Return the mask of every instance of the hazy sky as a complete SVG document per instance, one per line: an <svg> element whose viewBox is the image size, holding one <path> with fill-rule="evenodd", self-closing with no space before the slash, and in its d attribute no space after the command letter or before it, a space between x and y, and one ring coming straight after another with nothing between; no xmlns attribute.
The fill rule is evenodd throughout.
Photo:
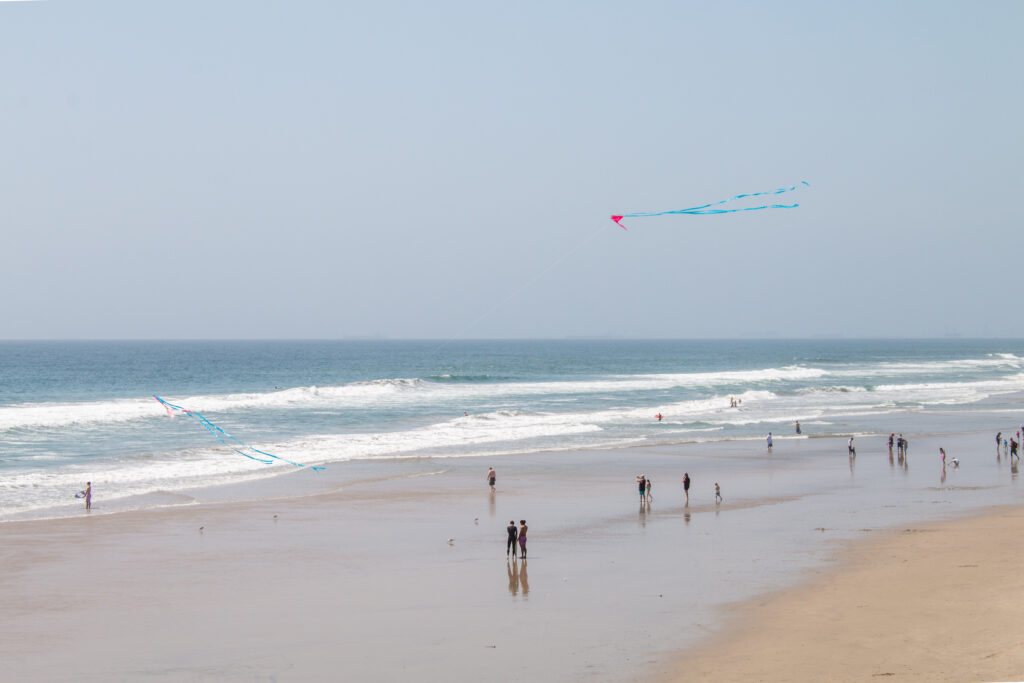
<svg viewBox="0 0 1024 683"><path fill-rule="evenodd" d="M1018 2L381 2L169 2L0 2L0 287L0 338L336 338L371 335L408 338L841 336L1024 336L1024 75L1024 3ZM790 195L800 208L718 216L672 216L632 220L626 233L606 218L612 213L674 209L805 181L812 186Z"/></svg>

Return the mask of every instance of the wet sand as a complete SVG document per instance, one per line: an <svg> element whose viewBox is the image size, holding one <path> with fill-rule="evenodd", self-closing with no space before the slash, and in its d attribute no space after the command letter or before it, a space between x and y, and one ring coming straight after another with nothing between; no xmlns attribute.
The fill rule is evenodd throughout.
<svg viewBox="0 0 1024 683"><path fill-rule="evenodd" d="M935 444L918 438L922 455L912 468L899 468L865 441L858 464L848 461L842 439L776 440L775 453L767 458L758 442L731 442L609 451L552 453L481 459L427 459L335 469L337 488L317 495L267 500L267 481L255 486L256 502L209 503L106 515L100 490L92 514L68 519L0 523L0 660L10 681L250 681L389 680L414 676L426 680L638 680L661 674L680 681L698 672L726 681L745 677L718 668L719 654L678 654L725 632L748 617L742 603L811 577L827 595L846 570L822 569L843 545L908 519L957 518L990 500L1020 498L1004 462L968 455L973 436L940 441L966 462L963 471L941 481L924 452ZM934 554L930 564L954 567L935 577L900 568L883 574L870 596L888 586L905 606L899 626L868 620L817 644L830 662L877 663L871 674L908 671L865 651L868 636L909 639L895 650L906 655L943 619L951 622L944 656L955 662L960 641L982 626L948 614L955 593L971 594L976 582L1017 606L1020 586L1009 576L1021 554L1007 542L966 554L955 544L904 551L899 543L939 538L939 533L895 534L892 547L870 551L870 559ZM505 525L524 517L530 525L529 560L505 560ZM653 478L653 505L639 503L633 477L642 472ZM690 506L683 505L678 479L686 469L694 479ZM312 473L300 473L278 487L293 494ZM492 463L498 472L497 494L490 495L484 475ZM712 500L713 481L722 481L725 502L717 507ZM1008 640L992 640L990 653L1015 652ZM860 572L856 543L842 561ZM927 582L951 576L963 582L952 587ZM797 660L777 665L789 680ZM909 671L934 671L912 662ZM984 517L961 524L987 524Z"/></svg>
<svg viewBox="0 0 1024 683"><path fill-rule="evenodd" d="M1024 507L1014 506L965 520L900 528L876 540L856 543L841 553L838 563L800 587L736 606L730 613L731 626L713 643L678 658L667 670L663 680L782 681L1024 681L1024 635L1020 628L1020 613L1024 603L1024 572L1020 536L1024 523Z"/></svg>

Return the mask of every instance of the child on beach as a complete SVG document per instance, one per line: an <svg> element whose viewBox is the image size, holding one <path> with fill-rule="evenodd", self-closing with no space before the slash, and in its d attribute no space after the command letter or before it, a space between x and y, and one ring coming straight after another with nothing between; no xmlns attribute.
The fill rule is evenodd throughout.
<svg viewBox="0 0 1024 683"><path fill-rule="evenodd" d="M689 497L688 493L690 486L690 478L688 474L684 472L684 476L682 480L683 485L686 504L688 505Z"/></svg>
<svg viewBox="0 0 1024 683"><path fill-rule="evenodd" d="M722 502L721 490L717 481L714 485L715 493L715 500L716 504Z"/></svg>
<svg viewBox="0 0 1024 683"><path fill-rule="evenodd" d="M773 445L773 441L771 432L769 432L766 439L767 443L767 449L769 453L772 452Z"/></svg>
<svg viewBox="0 0 1024 683"><path fill-rule="evenodd" d="M648 503L652 502L653 498L652 497L652 481L649 477L646 480L646 499Z"/></svg>
<svg viewBox="0 0 1024 683"><path fill-rule="evenodd" d="M527 532L528 528L526 524L525 520L520 520L520 526L518 534L518 541L520 548L520 552L521 558L525 560L527 555L527 549L526 545L527 539Z"/></svg>

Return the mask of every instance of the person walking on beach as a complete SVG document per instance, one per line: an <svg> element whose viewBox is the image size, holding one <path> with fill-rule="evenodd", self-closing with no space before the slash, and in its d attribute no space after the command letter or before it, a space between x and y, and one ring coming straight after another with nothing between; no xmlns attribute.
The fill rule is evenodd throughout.
<svg viewBox="0 0 1024 683"><path fill-rule="evenodd" d="M894 442L894 433L891 433L888 439L888 448L890 456L891 458Z"/></svg>
<svg viewBox="0 0 1024 683"><path fill-rule="evenodd" d="M516 557L516 547L518 536L518 529L514 520L510 520L509 526L507 528L507 543L506 556L508 557L511 551L511 556L514 560Z"/></svg>
<svg viewBox="0 0 1024 683"><path fill-rule="evenodd" d="M766 439L768 452L771 453L773 448L773 441L771 432L769 432Z"/></svg>
<svg viewBox="0 0 1024 683"><path fill-rule="evenodd" d="M652 492L652 481L650 478L646 478L645 484L646 494L646 500L648 504L653 501Z"/></svg>
<svg viewBox="0 0 1024 683"><path fill-rule="evenodd" d="M645 501L646 489L646 479L644 475L640 475L635 478L638 484L638 489L641 501Z"/></svg>
<svg viewBox="0 0 1024 683"><path fill-rule="evenodd" d="M487 481L488 480L491 493L495 492L496 474L493 468L494 467L490 467L486 476Z"/></svg>
<svg viewBox="0 0 1024 683"><path fill-rule="evenodd" d="M944 450L944 448L940 447L940 452L942 464L943 469L945 469L946 463L946 454Z"/></svg>
<svg viewBox="0 0 1024 683"><path fill-rule="evenodd" d="M903 440L903 451L904 457L908 457L909 440L905 438Z"/></svg>
<svg viewBox="0 0 1024 683"><path fill-rule="evenodd" d="M798 436L802 433L799 421L795 421L795 432Z"/></svg>
<svg viewBox="0 0 1024 683"><path fill-rule="evenodd" d="M715 501L717 505L722 502L721 490L717 481L714 485L715 493Z"/></svg>
<svg viewBox="0 0 1024 683"><path fill-rule="evenodd" d="M850 436L848 443L848 452L851 457L855 457L856 453L854 445L854 436Z"/></svg>
<svg viewBox="0 0 1024 683"><path fill-rule="evenodd" d="M526 524L525 520L520 520L520 526L518 534L518 541L520 548L520 557L525 560L527 556L527 548L526 544L527 540L527 532L528 528Z"/></svg>
<svg viewBox="0 0 1024 683"><path fill-rule="evenodd" d="M1009 443L1010 449L1010 457L1014 458L1018 456L1018 442L1011 436Z"/></svg>
<svg viewBox="0 0 1024 683"><path fill-rule="evenodd" d="M92 495L91 488L91 482L87 482L87 487L84 492L85 504L85 510L91 510L91 499Z"/></svg>
<svg viewBox="0 0 1024 683"><path fill-rule="evenodd" d="M683 488L684 489L685 503L688 507L689 498L690 478L688 474L684 472L684 476L682 480Z"/></svg>

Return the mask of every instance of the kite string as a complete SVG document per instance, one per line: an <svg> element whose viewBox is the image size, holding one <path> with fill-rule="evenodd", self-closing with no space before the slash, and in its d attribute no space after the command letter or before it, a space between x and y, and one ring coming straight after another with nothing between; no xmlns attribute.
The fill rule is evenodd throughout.
<svg viewBox="0 0 1024 683"><path fill-rule="evenodd" d="M536 273L500 301L492 306L450 338L446 340L435 349L435 353L443 349L448 345L462 337L465 333L476 326L484 319L506 304L515 297L531 286L544 275L576 253L593 240L606 226L601 226L547 266Z"/></svg>

